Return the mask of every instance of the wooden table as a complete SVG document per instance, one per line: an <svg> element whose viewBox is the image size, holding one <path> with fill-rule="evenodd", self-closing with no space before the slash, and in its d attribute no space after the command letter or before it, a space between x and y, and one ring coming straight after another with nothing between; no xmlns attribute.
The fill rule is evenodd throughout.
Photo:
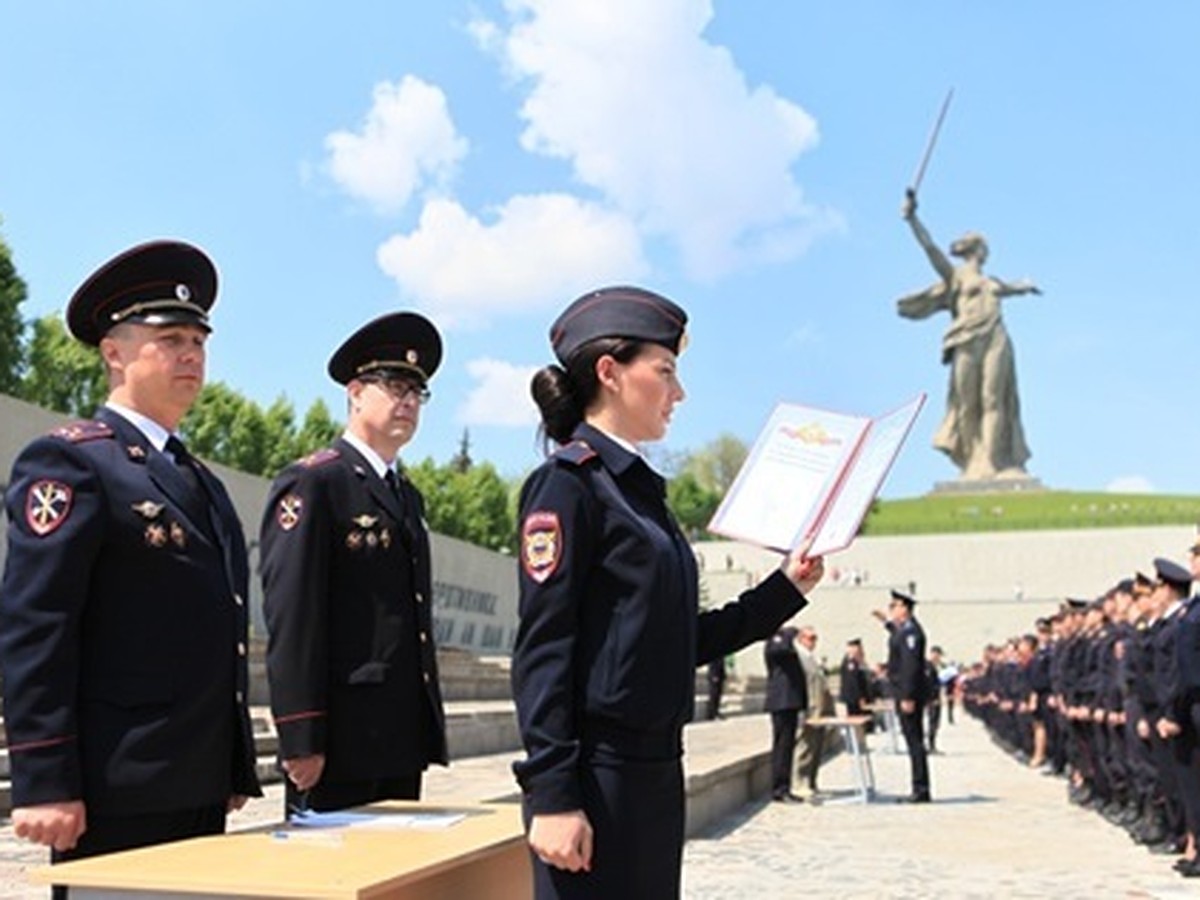
<svg viewBox="0 0 1200 900"><path fill-rule="evenodd" d="M285 826L187 840L39 868L29 873L36 883L68 885L70 897L85 900L112 900L116 898L176 898L182 900L205 898L320 898L326 900L393 898L400 900L523 900L532 896L531 870L518 804L489 804L449 807L400 802L374 805L363 810L382 813L445 812L466 813L463 821L438 829L352 827L320 830Z"/></svg>
<svg viewBox="0 0 1200 900"><path fill-rule="evenodd" d="M846 715L844 716L818 716L807 719L805 724L815 727L836 729L840 731L845 745L851 756L852 767L855 777L855 791L851 799L866 804L874 798L875 784L873 769L865 736L865 727L873 718L868 715ZM835 800L828 800L824 802L838 802Z"/></svg>

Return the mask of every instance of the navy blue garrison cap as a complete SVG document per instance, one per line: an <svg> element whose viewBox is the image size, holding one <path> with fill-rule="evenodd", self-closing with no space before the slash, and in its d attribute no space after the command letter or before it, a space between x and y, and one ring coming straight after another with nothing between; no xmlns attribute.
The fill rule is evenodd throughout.
<svg viewBox="0 0 1200 900"><path fill-rule="evenodd" d="M623 338L660 344L676 354L680 352L687 320L684 310L668 299L645 289L627 286L614 286L593 291L578 298L556 319L550 330L551 345L558 359L564 366L580 347L596 338Z"/></svg>
<svg viewBox="0 0 1200 900"><path fill-rule="evenodd" d="M368 375L386 376L391 375L415 378L423 385L431 378L440 363L442 355L442 342L436 327L425 317L413 312L398 312L385 315L368 322L343 342L330 359L328 369L330 376L339 384L347 384L356 378Z"/></svg>
<svg viewBox="0 0 1200 900"><path fill-rule="evenodd" d="M194 325L211 332L207 315L216 298L218 281L215 266L204 252L190 244L173 240L157 240L134 246L103 264L78 288L68 303L66 317L69 330L81 343L96 346L112 327L125 322L160 326L183 324Z"/></svg>
<svg viewBox="0 0 1200 900"><path fill-rule="evenodd" d="M1154 566L1159 580L1172 586L1186 594L1190 589L1192 578L1190 571L1182 566L1170 560L1161 557L1154 559Z"/></svg>

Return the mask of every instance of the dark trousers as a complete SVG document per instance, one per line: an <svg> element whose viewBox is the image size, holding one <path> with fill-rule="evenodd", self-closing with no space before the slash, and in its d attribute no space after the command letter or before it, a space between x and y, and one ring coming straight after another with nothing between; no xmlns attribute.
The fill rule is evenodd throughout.
<svg viewBox="0 0 1200 900"><path fill-rule="evenodd" d="M799 710L794 709L771 712L772 732L771 771L772 797L781 797L791 792L791 773L795 750Z"/></svg>
<svg viewBox="0 0 1200 900"><path fill-rule="evenodd" d="M1189 715L1180 723L1183 730L1181 735L1174 739L1176 775L1187 828L1193 835L1200 836L1200 703L1195 703L1190 706Z"/></svg>
<svg viewBox="0 0 1200 900"><path fill-rule="evenodd" d="M912 713L899 712L900 727L905 739L910 759L912 790L913 796L921 797L930 796L930 784L927 755L924 739L923 728L924 709L918 704Z"/></svg>
<svg viewBox="0 0 1200 900"><path fill-rule="evenodd" d="M531 854L534 879L534 900L676 900L680 894L685 822L683 769L680 760L658 761L605 760L581 763L580 776L584 809L595 834L591 871L574 873L548 866ZM527 829L531 815L526 805L525 820Z"/></svg>
<svg viewBox="0 0 1200 900"><path fill-rule="evenodd" d="M292 812L307 810L323 812L350 808L384 800L416 800L420 798L422 772L411 775L346 782L327 782L323 780L307 792L298 792L290 781L286 782L285 797L285 818Z"/></svg>
<svg viewBox="0 0 1200 900"><path fill-rule="evenodd" d="M928 747L930 751L936 750L936 744L937 736L940 724L942 705L940 701L935 701L927 704L928 734Z"/></svg>
<svg viewBox="0 0 1200 900"><path fill-rule="evenodd" d="M124 816L116 816L88 813L87 828L74 849L65 852L51 851L51 863L58 863L87 858L104 854L202 836L221 834L225 831L226 809L224 805L185 810ZM65 900L68 895L66 887L55 885L52 890L54 900Z"/></svg>

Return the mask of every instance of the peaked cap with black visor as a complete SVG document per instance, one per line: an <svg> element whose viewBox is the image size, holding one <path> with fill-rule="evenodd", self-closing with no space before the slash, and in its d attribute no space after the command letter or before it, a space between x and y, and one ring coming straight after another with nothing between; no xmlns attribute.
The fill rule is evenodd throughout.
<svg viewBox="0 0 1200 900"><path fill-rule="evenodd" d="M136 323L154 326L191 325L210 333L208 314L216 299L218 279L215 265L202 250L185 242L173 240L156 240L136 245L112 258L90 275L69 300L66 314L67 324L72 335L84 344L96 346L113 327L123 323Z"/></svg>
<svg viewBox="0 0 1200 900"><path fill-rule="evenodd" d="M346 339L329 360L328 373L336 382L345 385L357 378L378 377L399 377L413 379L423 388L439 366L442 356L442 341L436 327L425 317L413 312L397 312L381 316L364 325Z"/></svg>

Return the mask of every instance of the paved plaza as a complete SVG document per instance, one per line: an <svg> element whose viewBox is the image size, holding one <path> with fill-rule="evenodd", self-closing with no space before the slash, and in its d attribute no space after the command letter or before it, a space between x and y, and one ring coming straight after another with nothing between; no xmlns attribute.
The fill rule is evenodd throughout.
<svg viewBox="0 0 1200 900"><path fill-rule="evenodd" d="M943 725L939 740L944 752L931 758L935 803L912 807L891 801L907 792L907 756L892 754L888 736L877 734L870 739L878 796L869 806L849 801L853 778L849 758L840 755L821 771L827 802L790 805L762 802L749 804L688 844L685 853L685 897L689 900L772 900L821 897L854 898L1168 898L1200 895L1200 882L1183 880L1170 871L1170 857L1153 857L1108 823L1067 803L1063 781L1030 771L999 752L976 722L960 718L956 725ZM463 760L429 775L426 797L434 802L461 802L510 796L514 787L507 770L514 753ZM0 830L0 897L41 898L46 893L27 884L23 870L45 861L45 852L16 841L9 826ZM769 735L764 716L749 716L696 725L688 745L695 760L730 743ZM231 820L232 827L249 827L278 819L281 788L277 785Z"/></svg>

